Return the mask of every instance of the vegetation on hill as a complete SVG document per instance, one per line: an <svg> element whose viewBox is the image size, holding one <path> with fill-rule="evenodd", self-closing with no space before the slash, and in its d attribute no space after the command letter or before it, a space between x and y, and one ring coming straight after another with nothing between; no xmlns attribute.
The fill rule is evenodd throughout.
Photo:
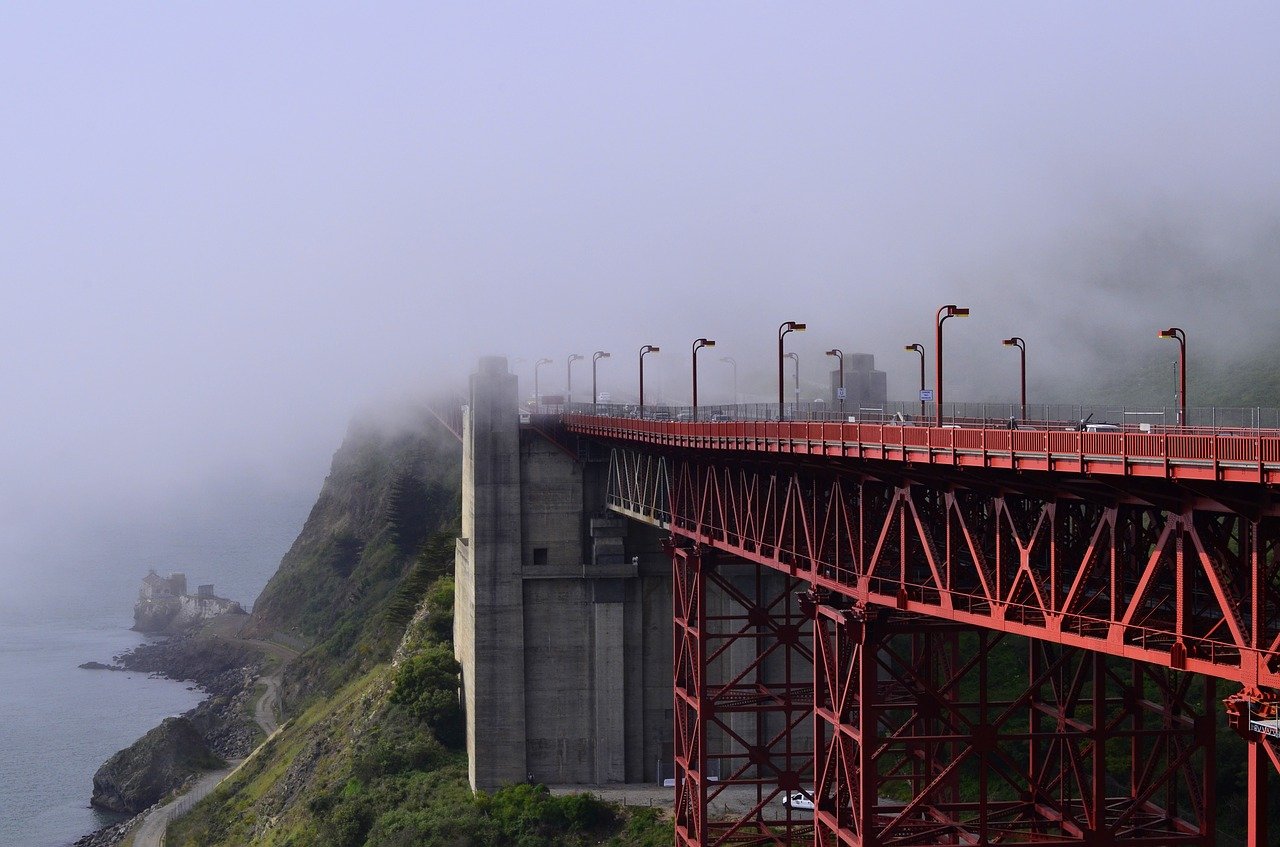
<svg viewBox="0 0 1280 847"><path fill-rule="evenodd" d="M1270 341L1263 346L1240 351L1240 356L1228 357L1210 355L1190 347L1187 358L1187 394L1190 407L1248 408L1253 407L1276 408L1280 402L1280 341ZM1113 403L1131 407L1172 408L1176 405L1177 349L1170 341L1163 346L1152 346L1141 354L1113 354L1110 366L1087 370L1067 393L1093 403Z"/></svg>
<svg viewBox="0 0 1280 847"><path fill-rule="evenodd" d="M284 685L286 704L295 709L314 695L333 692L390 657L414 608L430 583L450 570L458 517L461 464L460 447L455 437L424 411L395 423L367 422L354 425L333 460L332 469L300 534L254 605L252 630L266 638L279 631L303 639L313 647L289 668Z"/></svg>
<svg viewBox="0 0 1280 847"><path fill-rule="evenodd" d="M293 717L240 771L168 830L168 847L499 847L587 846L654 847L672 843L672 825L651 809L629 811L588 796L554 797L540 786L516 785L489 795L473 795L467 783L463 717L458 695L458 666L451 646L453 603L452 564L459 508L460 448L454 437L425 416L402 428L355 426L334 458L333 469L301 534L255 606L253 625L262 636L281 631L308 639L313 645L293 662L286 677Z"/></svg>

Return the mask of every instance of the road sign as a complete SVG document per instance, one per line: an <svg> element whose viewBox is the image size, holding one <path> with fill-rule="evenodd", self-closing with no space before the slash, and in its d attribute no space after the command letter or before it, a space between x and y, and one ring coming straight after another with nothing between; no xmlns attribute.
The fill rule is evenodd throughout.
<svg viewBox="0 0 1280 847"><path fill-rule="evenodd" d="M837 396L836 394L838 400L846 400L846 389L843 387L838 387L837 390Z"/></svg>
<svg viewBox="0 0 1280 847"><path fill-rule="evenodd" d="M931 402L934 398L934 393L932 389L922 389L919 393L919 399L923 402Z"/></svg>

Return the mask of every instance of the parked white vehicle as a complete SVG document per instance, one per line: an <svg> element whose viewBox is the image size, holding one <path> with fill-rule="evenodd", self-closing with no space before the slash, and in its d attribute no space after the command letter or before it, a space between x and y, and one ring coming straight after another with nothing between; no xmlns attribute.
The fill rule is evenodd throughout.
<svg viewBox="0 0 1280 847"><path fill-rule="evenodd" d="M791 809L813 811L815 806L811 793L800 790L787 792L783 797L783 805Z"/></svg>

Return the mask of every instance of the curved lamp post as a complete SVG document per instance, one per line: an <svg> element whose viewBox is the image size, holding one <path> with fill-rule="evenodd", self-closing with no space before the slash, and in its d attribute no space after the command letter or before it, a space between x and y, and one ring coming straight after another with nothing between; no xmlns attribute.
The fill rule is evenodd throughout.
<svg viewBox="0 0 1280 847"><path fill-rule="evenodd" d="M835 357L838 361L839 375L839 384L838 399L840 414L842 419L844 418L845 406L845 387L844 378L843 355L842 351L838 348L834 348L826 352L826 355Z"/></svg>
<svg viewBox="0 0 1280 847"><path fill-rule="evenodd" d="M1186 334L1180 327L1172 327L1158 332L1158 337L1177 340L1179 347L1178 369L1179 373L1179 387L1178 391L1179 401L1178 426L1186 426L1187 414L1186 387Z"/></svg>
<svg viewBox="0 0 1280 847"><path fill-rule="evenodd" d="M779 421L785 419L784 376L784 339L786 334L795 331L806 331L806 324L793 321L786 321L780 325L778 333L778 393Z"/></svg>
<svg viewBox="0 0 1280 847"><path fill-rule="evenodd" d="M535 411L541 404L540 400L539 381L539 370L542 365L552 363L553 360L549 358L541 358L535 363L534 370L535 406Z"/></svg>
<svg viewBox="0 0 1280 847"><path fill-rule="evenodd" d="M647 354L660 352L660 347L647 344L640 348L639 357L639 415L642 420L644 416L644 358Z"/></svg>
<svg viewBox="0 0 1280 847"><path fill-rule="evenodd" d="M920 403L920 416L922 420L925 415L925 406L924 391L926 390L925 383L925 347L919 343L914 343L903 347L907 351L914 351L918 353L920 358L920 387L919 391Z"/></svg>
<svg viewBox="0 0 1280 847"><path fill-rule="evenodd" d="M721 357L720 361L728 364L732 367L733 383L733 402L735 406L739 403L738 394L737 363L735 359L731 357Z"/></svg>
<svg viewBox="0 0 1280 847"><path fill-rule="evenodd" d="M1017 347L1020 351L1020 393L1021 419L1025 420L1027 415L1026 406L1026 366L1025 341L1021 337L1015 336L1002 341L1003 346Z"/></svg>
<svg viewBox="0 0 1280 847"><path fill-rule="evenodd" d="M716 341L705 338L698 338L693 342L692 350L692 419L697 422L698 418L698 389L697 366L697 353L699 349L714 347Z"/></svg>
<svg viewBox="0 0 1280 847"><path fill-rule="evenodd" d="M940 427L942 423L943 393L943 362L942 325L949 317L968 317L971 311L966 307L957 307L954 303L940 308L936 316L935 332L936 360L935 358L936 371L935 375L936 387L935 393L936 413L935 425Z"/></svg>
<svg viewBox="0 0 1280 847"><path fill-rule="evenodd" d="M572 373L572 366L573 362L585 358L579 354L569 354L567 361L566 403L572 403L572 383L571 379Z"/></svg>
<svg viewBox="0 0 1280 847"><path fill-rule="evenodd" d="M596 351L592 357L592 400L593 410L598 404L597 379L597 364L600 359L610 357L610 353L603 351Z"/></svg>

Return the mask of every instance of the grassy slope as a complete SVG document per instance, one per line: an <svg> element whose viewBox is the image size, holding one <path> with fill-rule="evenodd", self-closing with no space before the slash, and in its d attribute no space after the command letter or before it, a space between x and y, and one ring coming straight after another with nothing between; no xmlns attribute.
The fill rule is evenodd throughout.
<svg viewBox="0 0 1280 847"><path fill-rule="evenodd" d="M451 633L453 531L457 521L460 450L435 424L423 419L406 428L355 426L334 459L333 469L303 531L255 606L254 624L259 634L284 632L310 640L313 645L289 667L285 684L295 717L231 779L170 829L168 845L298 847L517 845L541 847L599 844L633 847L671 844L671 826L648 810L626 813L590 798L554 798L531 786L518 786L491 796L473 797L467 785L465 754L459 751L455 665L447 640Z"/></svg>
<svg viewBox="0 0 1280 847"><path fill-rule="evenodd" d="M389 657L400 637L404 619L387 621L384 608L431 542L451 548L452 541L436 537L455 528L458 520L461 450L455 438L424 413L393 424L354 424L335 458L319 497L298 538L254 605L252 630L262 636L281 631L314 645L287 672L283 688L286 705L295 709L317 693L330 693Z"/></svg>

